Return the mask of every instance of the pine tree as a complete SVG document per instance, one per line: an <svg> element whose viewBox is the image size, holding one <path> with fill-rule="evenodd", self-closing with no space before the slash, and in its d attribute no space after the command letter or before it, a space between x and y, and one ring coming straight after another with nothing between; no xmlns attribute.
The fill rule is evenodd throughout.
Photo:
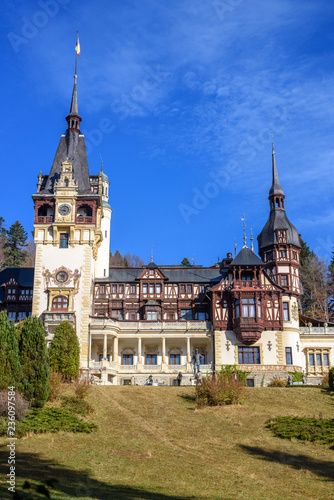
<svg viewBox="0 0 334 500"><path fill-rule="evenodd" d="M0 314L0 389L6 389L10 386L13 386L17 388L19 383L21 370L19 359L18 342L17 342L15 326L13 322L9 323L7 317L6 311L2 311Z"/></svg>
<svg viewBox="0 0 334 500"><path fill-rule="evenodd" d="M186 257L184 257L181 263L181 265L185 266L189 266L191 265L189 259Z"/></svg>
<svg viewBox="0 0 334 500"><path fill-rule="evenodd" d="M55 334L50 347L50 365L52 369L63 374L66 380L75 380L78 378L79 370L79 361L80 349L78 339L75 331L72 325L68 322L62 322L55 328Z"/></svg>
<svg viewBox="0 0 334 500"><path fill-rule="evenodd" d="M40 407L44 405L48 399L49 389L49 365L47 344L46 344L43 324L41 319L36 317L27 317L24 322L19 339L19 353L22 372L20 388L22 393L27 399L31 401L33 406Z"/></svg>
<svg viewBox="0 0 334 500"><path fill-rule="evenodd" d="M0 268L1 270L4 266L5 259L4 252L4 245L6 241L6 235L5 222L4 218L0 216Z"/></svg>
<svg viewBox="0 0 334 500"><path fill-rule="evenodd" d="M3 247L4 249L4 258L5 256L4 266L9 267L20 267L23 263L27 255L25 250L23 250L27 245L27 239L28 235L19 221L12 224L6 235L6 240Z"/></svg>
<svg viewBox="0 0 334 500"><path fill-rule="evenodd" d="M16 330L13 322L9 323L7 317L6 311L2 311L0 314L0 347L1 351L0 358L0 383L2 388L6 388L10 385L17 387L20 379L20 368L18 346L16 335Z"/></svg>

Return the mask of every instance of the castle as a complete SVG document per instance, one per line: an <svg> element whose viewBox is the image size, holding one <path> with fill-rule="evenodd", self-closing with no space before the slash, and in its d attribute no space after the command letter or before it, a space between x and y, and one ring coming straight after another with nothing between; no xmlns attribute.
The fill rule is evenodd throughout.
<svg viewBox="0 0 334 500"><path fill-rule="evenodd" d="M102 384L145 384L150 374L158 385L174 385L178 371L183 373L183 384L194 384L192 357L197 348L201 356L201 373L207 374L229 363L249 372L246 383L251 386L266 385L275 374L286 378L289 371L304 371L309 383L319 383L334 361L334 329L326 325L301 327L299 322L298 301L301 292L299 276L301 243L298 232L288 219L285 210L285 196L279 182L274 147L272 151L272 185L269 192L269 218L258 237L259 257L245 245L234 258L229 254L214 266L158 266L153 261L141 268L109 268L110 224L112 212L109 202L109 180L102 168L98 175L90 175L84 137L80 130L81 119L78 109L76 76L65 135L62 135L49 174L38 174L37 191L34 195L34 237L36 252L32 313L43 318L48 343L52 342L55 328L61 321L69 321L76 330L80 345L80 363L82 368Z"/></svg>

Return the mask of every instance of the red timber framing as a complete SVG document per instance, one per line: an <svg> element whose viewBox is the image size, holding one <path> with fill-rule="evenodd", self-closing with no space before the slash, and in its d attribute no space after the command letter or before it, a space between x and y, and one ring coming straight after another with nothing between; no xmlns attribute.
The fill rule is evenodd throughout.
<svg viewBox="0 0 334 500"><path fill-rule="evenodd" d="M40 199L35 201L35 211L34 224L50 224L54 222L54 199Z"/></svg>
<svg viewBox="0 0 334 500"><path fill-rule="evenodd" d="M75 220L76 224L91 224L95 225L96 223L97 204L96 200L81 199L76 201L76 218Z"/></svg>

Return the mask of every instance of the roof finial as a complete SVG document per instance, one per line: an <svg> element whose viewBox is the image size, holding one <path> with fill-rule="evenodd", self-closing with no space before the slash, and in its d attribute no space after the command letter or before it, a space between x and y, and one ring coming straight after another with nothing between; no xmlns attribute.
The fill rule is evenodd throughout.
<svg viewBox="0 0 334 500"><path fill-rule="evenodd" d="M235 237L234 240L234 253L236 257L237 248L237 245Z"/></svg>
<svg viewBox="0 0 334 500"><path fill-rule="evenodd" d="M272 149L274 152L274 137L273 130L271 130L272 140Z"/></svg>
<svg viewBox="0 0 334 500"><path fill-rule="evenodd" d="M100 153L101 165L101 172L103 172L103 163L102 156Z"/></svg>
<svg viewBox="0 0 334 500"><path fill-rule="evenodd" d="M193 264L191 265L195 265L195 253L193 253L193 255L192 259L191 259Z"/></svg>
<svg viewBox="0 0 334 500"><path fill-rule="evenodd" d="M244 247L247 247L246 242L247 238L246 233L246 222L247 218L246 220L245 215L244 213L243 216L241 219L243 222L243 227L244 233L243 237L244 243Z"/></svg>
<svg viewBox="0 0 334 500"><path fill-rule="evenodd" d="M151 263L153 263L153 244L151 247Z"/></svg>
<svg viewBox="0 0 334 500"><path fill-rule="evenodd" d="M76 53L75 68L74 82L76 85L77 79L77 58L79 54L80 56L80 45L78 31L77 32L77 39L75 49Z"/></svg>
<svg viewBox="0 0 334 500"><path fill-rule="evenodd" d="M253 242L254 240L252 230L252 224L251 227L251 239L250 237L251 243L251 250L254 254L254 246Z"/></svg>

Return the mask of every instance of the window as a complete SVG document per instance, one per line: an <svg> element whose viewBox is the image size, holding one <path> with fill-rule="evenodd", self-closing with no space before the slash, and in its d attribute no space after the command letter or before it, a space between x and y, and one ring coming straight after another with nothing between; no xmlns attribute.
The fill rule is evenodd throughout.
<svg viewBox="0 0 334 500"><path fill-rule="evenodd" d="M242 316L245 317L255 317L255 299L253 298L243 298L242 301Z"/></svg>
<svg viewBox="0 0 334 500"><path fill-rule="evenodd" d="M18 318L18 320L23 319L26 317L26 312L18 312L17 320Z"/></svg>
<svg viewBox="0 0 334 500"><path fill-rule="evenodd" d="M133 354L123 354L123 365L133 365Z"/></svg>
<svg viewBox="0 0 334 500"><path fill-rule="evenodd" d="M259 347L254 346L252 347L238 347L238 360L239 364L260 364L260 352Z"/></svg>
<svg viewBox="0 0 334 500"><path fill-rule="evenodd" d="M147 311L147 320L150 321L156 321L158 319L157 315L157 311Z"/></svg>
<svg viewBox="0 0 334 500"><path fill-rule="evenodd" d="M201 294L205 293L205 286L204 285L200 285L200 292Z"/></svg>
<svg viewBox="0 0 334 500"><path fill-rule="evenodd" d="M253 276L254 277L252 272L248 271L242 271L241 276L241 280L244 281L249 281L253 280Z"/></svg>
<svg viewBox="0 0 334 500"><path fill-rule="evenodd" d="M192 293L192 285L187 285L187 293Z"/></svg>
<svg viewBox="0 0 334 500"><path fill-rule="evenodd" d="M25 290L23 289L20 290L20 295L24 295L25 294Z"/></svg>
<svg viewBox="0 0 334 500"><path fill-rule="evenodd" d="M148 285L149 284L145 283L143 285L143 293L146 294L148 293Z"/></svg>
<svg viewBox="0 0 334 500"><path fill-rule="evenodd" d="M149 287L149 292L150 294L154 294L155 292L155 286L154 284L150 284Z"/></svg>
<svg viewBox="0 0 334 500"><path fill-rule="evenodd" d="M157 365L157 354L148 354L146 358L146 364L149 365Z"/></svg>
<svg viewBox="0 0 334 500"><path fill-rule="evenodd" d="M310 366L314 366L315 362L314 364L314 355L315 354L311 353L309 355L309 364Z"/></svg>
<svg viewBox="0 0 334 500"><path fill-rule="evenodd" d="M117 293L117 285L112 285L112 293Z"/></svg>
<svg viewBox="0 0 334 500"><path fill-rule="evenodd" d="M280 250L279 253L280 258L286 258L286 250Z"/></svg>
<svg viewBox="0 0 334 500"><path fill-rule="evenodd" d="M123 309L112 309L111 313L111 317L114 318L119 319L117 320L122 320L123 318Z"/></svg>
<svg viewBox="0 0 334 500"><path fill-rule="evenodd" d="M289 303L287 302L283 302L283 317L284 321L288 321L290 320L289 315Z"/></svg>
<svg viewBox="0 0 334 500"><path fill-rule="evenodd" d="M136 285L131 285L130 289L130 293L133 294L137 293L136 292Z"/></svg>
<svg viewBox="0 0 334 500"><path fill-rule="evenodd" d="M317 366L321 366L322 362L321 364L321 355L322 354L318 353L316 355L316 362Z"/></svg>
<svg viewBox="0 0 334 500"><path fill-rule="evenodd" d="M14 312L8 312L8 319L9 321L17 319L16 318L16 313Z"/></svg>
<svg viewBox="0 0 334 500"><path fill-rule="evenodd" d="M103 354L100 354L99 356L99 360L100 362L103 361ZM107 359L106 357L107 361L110 361L110 356L111 355L107 354Z"/></svg>
<svg viewBox="0 0 334 500"><path fill-rule="evenodd" d="M66 233L60 233L60 248L68 248L68 243L69 235Z"/></svg>
<svg viewBox="0 0 334 500"><path fill-rule="evenodd" d="M180 290L181 294L184 294L186 292L186 288L185 285L180 285Z"/></svg>
<svg viewBox="0 0 334 500"><path fill-rule="evenodd" d="M285 349L286 359L286 363L287 365L291 365L293 364L292 357L292 348L290 347L286 347Z"/></svg>
<svg viewBox="0 0 334 500"><path fill-rule="evenodd" d="M206 319L206 313L204 312L197 312L196 315L196 319L200 321L205 321Z"/></svg>
<svg viewBox="0 0 334 500"><path fill-rule="evenodd" d="M239 318L240 316L240 302L241 301L237 300L235 302L235 314L236 318Z"/></svg>
<svg viewBox="0 0 334 500"><path fill-rule="evenodd" d="M184 320L192 320L192 310L190 309L181 309L181 319Z"/></svg>
<svg viewBox="0 0 334 500"><path fill-rule="evenodd" d="M246 386L249 387L254 387L254 378L247 378L246 381Z"/></svg>
<svg viewBox="0 0 334 500"><path fill-rule="evenodd" d="M119 293L124 293L124 285L119 285Z"/></svg>
<svg viewBox="0 0 334 500"><path fill-rule="evenodd" d="M99 288L99 290L100 294L104 294L105 292L105 286L103 285L102 284Z"/></svg>
<svg viewBox="0 0 334 500"><path fill-rule="evenodd" d="M273 251L270 251L266 253L266 260L268 261L272 261L273 259Z"/></svg>
<svg viewBox="0 0 334 500"><path fill-rule="evenodd" d="M286 275L281 275L281 286L283 287L287 287L288 285L288 276Z"/></svg>
<svg viewBox="0 0 334 500"><path fill-rule="evenodd" d="M297 261L297 252L295 251L293 251L293 259Z"/></svg>
<svg viewBox="0 0 334 500"><path fill-rule="evenodd" d="M171 354L170 357L170 364L173 365L180 365L181 363L181 355L179 354Z"/></svg>
<svg viewBox="0 0 334 500"><path fill-rule="evenodd" d="M261 302L259 299L257 302L257 317L260 318L261 318Z"/></svg>
<svg viewBox="0 0 334 500"><path fill-rule="evenodd" d="M157 294L161 294L162 292L162 285L160 284L156 284L156 292Z"/></svg>
<svg viewBox="0 0 334 500"><path fill-rule="evenodd" d="M154 270L150 270L149 273L151 276L154 276Z"/></svg>
<svg viewBox="0 0 334 500"><path fill-rule="evenodd" d="M60 296L55 297L52 302L52 309L59 309L64 310L68 309L68 298L60 295Z"/></svg>
<svg viewBox="0 0 334 500"><path fill-rule="evenodd" d="M329 357L327 353L324 353L323 356L323 362L324 366L329 366Z"/></svg>

